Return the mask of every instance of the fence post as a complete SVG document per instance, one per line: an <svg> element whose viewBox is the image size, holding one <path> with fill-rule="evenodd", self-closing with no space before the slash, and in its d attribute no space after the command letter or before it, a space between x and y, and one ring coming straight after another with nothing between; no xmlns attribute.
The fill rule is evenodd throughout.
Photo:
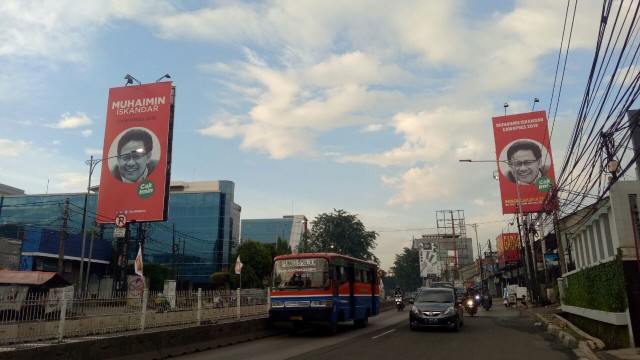
<svg viewBox="0 0 640 360"><path fill-rule="evenodd" d="M64 336L65 322L66 318L67 302L67 290L64 290L62 296L62 302L60 315L59 330L58 338L58 342L62 342Z"/></svg>
<svg viewBox="0 0 640 360"><path fill-rule="evenodd" d="M146 320L147 306L148 300L149 290L145 288L143 294L142 302L141 317L141 332L144 332L146 324Z"/></svg>
<svg viewBox="0 0 640 360"><path fill-rule="evenodd" d="M197 295L197 325L199 326L201 325L202 299L202 289L200 288L198 288Z"/></svg>
<svg viewBox="0 0 640 360"><path fill-rule="evenodd" d="M241 295L241 289L239 288L238 287L236 295L236 299L237 311L236 310L237 315L237 319L240 319L240 313Z"/></svg>

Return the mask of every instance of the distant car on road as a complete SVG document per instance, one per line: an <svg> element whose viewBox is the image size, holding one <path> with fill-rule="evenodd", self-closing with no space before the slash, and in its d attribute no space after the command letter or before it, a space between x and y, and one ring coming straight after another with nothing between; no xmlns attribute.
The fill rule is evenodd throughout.
<svg viewBox="0 0 640 360"><path fill-rule="evenodd" d="M454 287L452 283L450 282L434 282L428 287L431 288L446 288L453 289Z"/></svg>
<svg viewBox="0 0 640 360"><path fill-rule="evenodd" d="M456 299L456 295L453 289L441 288L423 288L417 294L415 299L408 302L413 305L410 312L409 320L410 330L416 330L422 328L435 328L442 327L451 329L457 332L463 324L463 308L461 303Z"/></svg>

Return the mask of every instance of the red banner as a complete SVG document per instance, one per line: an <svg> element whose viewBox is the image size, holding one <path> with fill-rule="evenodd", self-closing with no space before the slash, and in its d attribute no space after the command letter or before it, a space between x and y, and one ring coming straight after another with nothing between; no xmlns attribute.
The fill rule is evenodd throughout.
<svg viewBox="0 0 640 360"><path fill-rule="evenodd" d="M498 261L501 267L503 267L506 265L517 265L520 261L520 254L519 237L517 233L503 233L496 238L496 242L498 255Z"/></svg>
<svg viewBox="0 0 640 360"><path fill-rule="evenodd" d="M165 221L168 196L168 162L171 156L169 151L171 138L170 127L171 118L172 82L160 82L158 83L123 87L110 89L107 112L99 193L97 222L102 223L113 223L116 215L126 215L126 222L137 221Z"/></svg>
<svg viewBox="0 0 640 360"><path fill-rule="evenodd" d="M548 132L547 120L545 111L534 112L494 117L493 124L495 142L502 203L503 214L520 212L518 202L520 198L523 213L542 212L551 209L543 209L543 203L550 189L555 183L555 176Z"/></svg>

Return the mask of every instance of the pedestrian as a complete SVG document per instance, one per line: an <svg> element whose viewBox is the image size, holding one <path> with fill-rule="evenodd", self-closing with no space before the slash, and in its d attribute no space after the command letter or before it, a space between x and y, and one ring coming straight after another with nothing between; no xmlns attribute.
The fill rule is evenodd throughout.
<svg viewBox="0 0 640 360"><path fill-rule="evenodd" d="M508 298L508 289L509 288L505 287L503 289L503 303L506 309L507 307L507 310L510 306Z"/></svg>
<svg viewBox="0 0 640 360"><path fill-rule="evenodd" d="M526 295L524 294L523 293L521 302L522 306L526 308L527 306Z"/></svg>

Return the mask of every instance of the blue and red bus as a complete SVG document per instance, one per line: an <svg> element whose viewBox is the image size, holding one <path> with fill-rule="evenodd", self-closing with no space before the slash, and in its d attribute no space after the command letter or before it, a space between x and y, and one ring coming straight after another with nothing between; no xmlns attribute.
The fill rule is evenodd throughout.
<svg viewBox="0 0 640 360"><path fill-rule="evenodd" d="M275 256L273 274L270 293L271 303L269 317L273 325L279 327L286 327L294 331L308 326L328 328L331 333L335 333L338 323L352 321L358 327L366 327L370 316L379 315L380 307L378 268L376 263L334 253L305 253Z"/></svg>

